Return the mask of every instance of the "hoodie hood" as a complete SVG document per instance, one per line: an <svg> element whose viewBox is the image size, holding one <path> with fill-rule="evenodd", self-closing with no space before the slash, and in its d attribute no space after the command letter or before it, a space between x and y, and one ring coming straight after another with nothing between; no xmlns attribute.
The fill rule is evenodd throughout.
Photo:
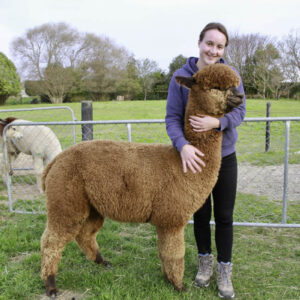
<svg viewBox="0 0 300 300"><path fill-rule="evenodd" d="M196 57L189 57L186 62L182 67L182 68L178 70L182 70L186 77L187 76L191 76L197 72L198 70L197 64L198 58ZM222 63L227 64L227 63L224 58L222 58L216 63Z"/></svg>

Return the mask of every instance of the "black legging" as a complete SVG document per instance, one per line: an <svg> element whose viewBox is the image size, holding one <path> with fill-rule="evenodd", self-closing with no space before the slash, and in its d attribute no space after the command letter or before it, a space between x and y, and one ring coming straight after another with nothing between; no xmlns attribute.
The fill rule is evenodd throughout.
<svg viewBox="0 0 300 300"><path fill-rule="evenodd" d="M233 212L236 195L237 179L237 164L236 153L231 154L222 158L222 161L218 179L216 184L212 192L214 205L214 215L216 227L215 228L215 239L217 251L217 262L230 262L231 260L233 239ZM211 196L209 196L205 203L194 215L194 233L198 249L198 253L204 254L211 253L211 231L210 224L212 208L211 205Z"/></svg>

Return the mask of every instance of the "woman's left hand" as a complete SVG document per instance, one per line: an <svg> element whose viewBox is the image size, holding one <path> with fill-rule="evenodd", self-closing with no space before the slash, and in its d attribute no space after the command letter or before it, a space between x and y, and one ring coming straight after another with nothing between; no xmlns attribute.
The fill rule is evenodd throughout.
<svg viewBox="0 0 300 300"><path fill-rule="evenodd" d="M219 128L220 127L220 123L219 119L210 116L204 115L201 115L197 116L190 116L189 120L192 127L195 132L202 132L210 130L215 128Z"/></svg>

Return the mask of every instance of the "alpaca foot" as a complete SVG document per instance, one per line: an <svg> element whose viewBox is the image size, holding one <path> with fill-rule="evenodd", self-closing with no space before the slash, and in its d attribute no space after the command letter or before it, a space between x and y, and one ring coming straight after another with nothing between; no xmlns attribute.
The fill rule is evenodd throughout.
<svg viewBox="0 0 300 300"><path fill-rule="evenodd" d="M57 291L55 283L55 275L49 275L47 279L45 284L46 290L46 295L50 297L52 298L50 299L55 299L57 295Z"/></svg>
<svg viewBox="0 0 300 300"><path fill-rule="evenodd" d="M98 264L101 264L107 268L110 268L111 266L110 262L105 260L104 259L99 252L98 252L96 256L95 262Z"/></svg>
<svg viewBox="0 0 300 300"><path fill-rule="evenodd" d="M174 290L176 290L178 292L186 292L187 290L187 288L183 285L180 287L179 287L175 285L174 286Z"/></svg>
<svg viewBox="0 0 300 300"><path fill-rule="evenodd" d="M173 285L175 291L176 290L178 292L184 292L188 290L182 283L180 284L173 283L175 282L171 280L166 277L166 279L169 283Z"/></svg>

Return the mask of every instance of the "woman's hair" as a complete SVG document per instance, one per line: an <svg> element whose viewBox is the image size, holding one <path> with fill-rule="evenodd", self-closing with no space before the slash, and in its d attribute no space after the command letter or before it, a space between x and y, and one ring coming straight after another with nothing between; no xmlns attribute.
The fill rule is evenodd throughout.
<svg viewBox="0 0 300 300"><path fill-rule="evenodd" d="M226 38L226 42L225 47L227 47L229 43L229 40L227 31L225 27L225 26L220 23L216 23L212 22L213 23L209 23L204 27L199 36L199 40L200 42L202 41L204 37L206 32L213 29L217 29L220 32L224 34Z"/></svg>

